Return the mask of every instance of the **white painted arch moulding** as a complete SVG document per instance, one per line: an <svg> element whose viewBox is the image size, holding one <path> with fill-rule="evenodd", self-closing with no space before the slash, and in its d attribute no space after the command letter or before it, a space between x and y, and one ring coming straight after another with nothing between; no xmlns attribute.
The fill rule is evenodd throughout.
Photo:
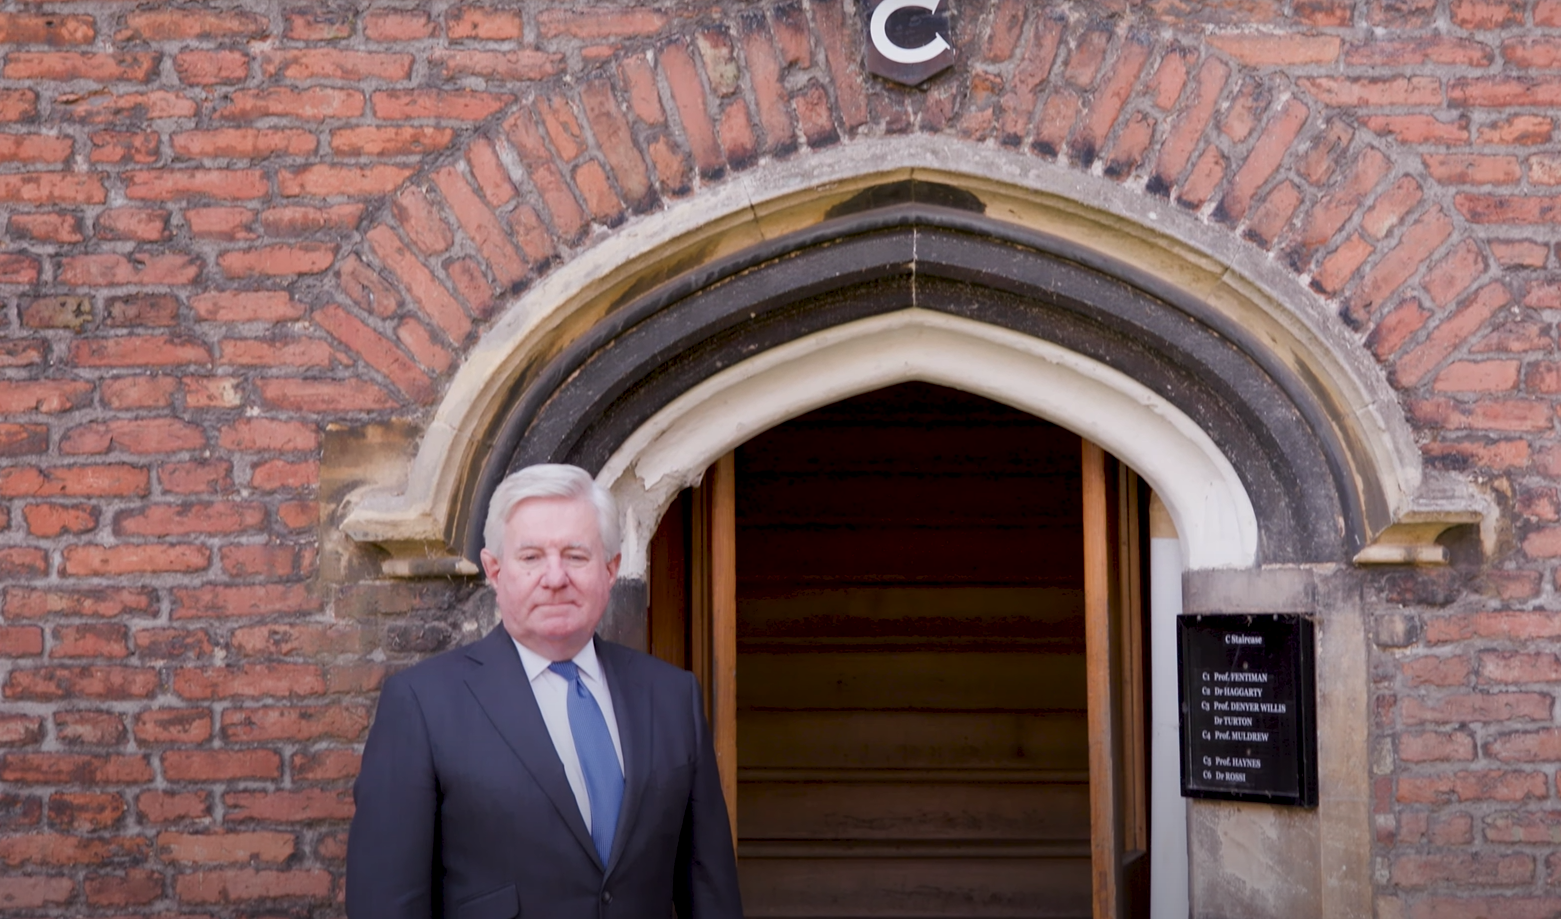
<svg viewBox="0 0 1561 919"><path fill-rule="evenodd" d="M1380 370L1314 293L1252 246L1137 189L1013 152L941 136L860 140L760 166L615 231L555 270L508 307L465 359L429 422L410 465L394 481L367 486L348 498L342 527L350 538L388 549L387 575L476 573L458 557L455 517L463 482L482 465L483 441L524 369L544 355L566 331L586 328L622 296L675 265L685 271L818 223L831 207L872 186L911 179L959 187L982 199L988 217L1051 235L1149 273L1228 316L1256 335L1277 359L1327 387L1341 414L1335 420L1365 458L1359 470L1387 500L1387 515L1372 527L1375 539L1356 557L1363 562L1437 561L1442 550L1432 540L1450 525L1480 521L1488 542L1495 527L1491 504L1459 477L1426 477L1411 430ZM1189 548L1188 560L1210 557Z"/></svg>
<svg viewBox="0 0 1561 919"><path fill-rule="evenodd" d="M808 411L865 392L908 381L934 383L974 393L1059 424L1099 444L1143 475L1175 519L1191 568L1250 567L1258 546L1257 517L1237 473L1212 440L1185 414L1125 374L1083 356L1025 334L930 310L907 309L834 327L773 348L710 377L663 408L626 441L601 470L598 480L612 489L625 513L623 577L644 577L645 549L666 507L681 489L694 483L717 458L765 430Z"/></svg>

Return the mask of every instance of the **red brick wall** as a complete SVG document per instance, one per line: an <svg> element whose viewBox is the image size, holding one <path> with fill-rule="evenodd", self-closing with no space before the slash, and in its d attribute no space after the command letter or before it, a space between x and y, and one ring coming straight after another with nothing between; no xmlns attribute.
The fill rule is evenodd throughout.
<svg viewBox="0 0 1561 919"><path fill-rule="evenodd" d="M470 584L321 583L317 571L323 426L425 416L461 358L512 294L621 225L769 162L880 135L940 134L1098 173L1140 191L1145 212L1172 202L1276 260L1328 301L1398 387L1430 466L1465 472L1505 501L1500 553L1476 573L1388 574L1367 579L1373 610L1401 626L1373 652L1377 903L1382 917L1539 916L1561 910L1555 695L1561 676L1554 559L1561 555L1557 241L1561 164L1553 117L1561 100L1561 3L1556 0L1161 0L1134 4L956 0L959 65L921 93L863 76L856 6L841 3L458 6L226 4L179 11L147 2L0 2L0 635L0 907L21 915L321 915L340 897L350 779L383 673L451 642L448 610L470 597Z"/></svg>

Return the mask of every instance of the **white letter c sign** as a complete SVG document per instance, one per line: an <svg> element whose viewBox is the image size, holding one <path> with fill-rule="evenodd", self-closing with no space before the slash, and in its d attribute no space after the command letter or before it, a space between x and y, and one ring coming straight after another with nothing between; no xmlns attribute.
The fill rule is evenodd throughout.
<svg viewBox="0 0 1561 919"><path fill-rule="evenodd" d="M921 64L930 61L951 47L943 35L936 35L932 41L916 48L904 48L890 39L886 31L886 24L894 13L907 8L921 8L931 13L936 12L943 0L884 0L874 9L870 24L870 38L876 50L888 60L903 65Z"/></svg>

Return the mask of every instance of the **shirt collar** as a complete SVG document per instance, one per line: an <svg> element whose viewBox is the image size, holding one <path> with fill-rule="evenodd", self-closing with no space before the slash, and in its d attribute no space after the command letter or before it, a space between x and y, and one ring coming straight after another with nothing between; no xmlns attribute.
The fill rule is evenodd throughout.
<svg viewBox="0 0 1561 919"><path fill-rule="evenodd" d="M521 644L511 636L513 642L518 652L529 681L534 682L540 674L547 670L552 662L547 658ZM593 681L599 682L600 668L595 650L593 637L572 659L585 677Z"/></svg>

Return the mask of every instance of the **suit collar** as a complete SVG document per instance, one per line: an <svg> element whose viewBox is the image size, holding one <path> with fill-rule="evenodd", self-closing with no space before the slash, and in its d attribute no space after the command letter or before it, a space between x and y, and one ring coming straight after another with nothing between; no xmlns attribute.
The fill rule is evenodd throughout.
<svg viewBox="0 0 1561 919"><path fill-rule="evenodd" d="M600 867L600 861L540 711L513 641L501 625L466 650L467 656L483 666L468 671L465 681L484 712L508 745L552 803L579 843ZM622 732L625 718L620 718L620 732L624 739L626 764L628 760L628 734ZM612 693L616 705L621 698L614 679ZM620 816L619 839L623 833L623 820Z"/></svg>

